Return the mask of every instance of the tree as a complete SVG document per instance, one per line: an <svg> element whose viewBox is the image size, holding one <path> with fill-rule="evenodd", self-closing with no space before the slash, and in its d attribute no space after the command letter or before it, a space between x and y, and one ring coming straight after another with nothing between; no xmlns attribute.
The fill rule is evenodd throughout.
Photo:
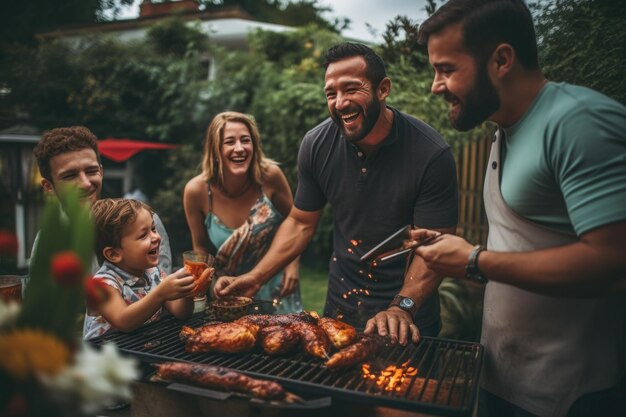
<svg viewBox="0 0 626 417"><path fill-rule="evenodd" d="M405 16L398 16L388 23L383 37L384 41L380 48L380 53L387 65L388 73L392 81L392 93L388 100L390 104L425 121L434 128L454 147L465 141L482 137L487 134L488 128L486 124L467 132L459 132L452 128L448 118L448 104L440 97L433 95L431 91L433 72L428 61L426 46L418 44L418 23Z"/></svg>
<svg viewBox="0 0 626 417"><path fill-rule="evenodd" d="M540 62L546 75L549 79L587 86L612 97L626 105L626 78L623 67L626 57L626 44L624 40L624 23L626 19L626 8L622 2L611 0L549 0L532 5L536 21L536 28L539 47Z"/></svg>
<svg viewBox="0 0 626 417"><path fill-rule="evenodd" d="M114 18L122 5L132 4L134 0L35 0L21 1L13 0L4 3L0 20L0 39L3 44L10 44L16 42L34 44L34 34L62 26L92 23L107 20L107 15Z"/></svg>

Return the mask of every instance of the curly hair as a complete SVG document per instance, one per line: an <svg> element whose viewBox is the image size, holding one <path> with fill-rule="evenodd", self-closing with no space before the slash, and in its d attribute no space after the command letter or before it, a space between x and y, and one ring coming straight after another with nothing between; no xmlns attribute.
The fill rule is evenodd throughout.
<svg viewBox="0 0 626 417"><path fill-rule="evenodd" d="M141 209L148 210L152 216L153 212L148 205L138 200L118 198L114 199L109 198L96 201L91 208L91 211L95 226L96 244L95 243L96 254L100 263L104 262L104 257L103 252L106 247L120 248L124 230L126 226L134 223Z"/></svg>
<svg viewBox="0 0 626 417"><path fill-rule="evenodd" d="M42 177L52 182L52 176L50 164L51 159L56 156L64 153L86 149L92 149L95 153L99 164L101 164L99 152L98 151L97 138L89 129L83 126L73 126L56 128L45 132L33 150Z"/></svg>

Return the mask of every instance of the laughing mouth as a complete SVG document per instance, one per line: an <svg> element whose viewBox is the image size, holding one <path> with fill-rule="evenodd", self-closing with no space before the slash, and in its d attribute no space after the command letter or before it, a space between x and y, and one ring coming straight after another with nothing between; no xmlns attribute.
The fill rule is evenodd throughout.
<svg viewBox="0 0 626 417"><path fill-rule="evenodd" d="M242 163L246 161L247 159L246 155L241 157L236 157L230 158L231 161L237 163Z"/></svg>
<svg viewBox="0 0 626 417"><path fill-rule="evenodd" d="M355 112L351 113L340 115L341 118L344 123L350 123L354 121L358 117L359 113L358 112Z"/></svg>
<svg viewBox="0 0 626 417"><path fill-rule="evenodd" d="M157 247L152 249L147 253L150 255L157 255L158 253L159 247Z"/></svg>

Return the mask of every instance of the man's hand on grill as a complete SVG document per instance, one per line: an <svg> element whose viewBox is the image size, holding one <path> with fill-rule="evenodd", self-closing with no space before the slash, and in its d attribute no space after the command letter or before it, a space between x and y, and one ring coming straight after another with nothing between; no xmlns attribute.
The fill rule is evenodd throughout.
<svg viewBox="0 0 626 417"><path fill-rule="evenodd" d="M416 344L419 340L419 331L417 327L414 323L409 313L397 307L393 306L385 310L381 311L367 322L364 332L367 334L373 333L377 330L379 335L384 336L390 335L392 343L398 342L402 345L406 345L408 341L409 331L410 331L411 340Z"/></svg>
<svg viewBox="0 0 626 417"><path fill-rule="evenodd" d="M226 296L231 296L235 295L252 297L257 293L261 286L261 285L256 278L248 274L246 274L236 277L223 276L219 278L216 283L213 292L215 297L218 298Z"/></svg>

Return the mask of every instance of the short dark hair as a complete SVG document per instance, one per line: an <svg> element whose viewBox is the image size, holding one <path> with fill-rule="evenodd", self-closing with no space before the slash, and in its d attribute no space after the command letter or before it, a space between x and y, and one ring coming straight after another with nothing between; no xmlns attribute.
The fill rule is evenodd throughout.
<svg viewBox="0 0 626 417"><path fill-rule="evenodd" d="M91 208L92 215L95 227L95 245L96 255L101 265L105 260L103 252L106 247L120 248L122 239L127 225L134 223L140 210L144 209L153 214L152 209L146 204L138 200L118 198L116 199L102 199L95 202Z"/></svg>
<svg viewBox="0 0 626 417"><path fill-rule="evenodd" d="M52 182L50 162L53 157L67 152L78 151L84 149L92 149L95 153L99 164L101 164L96 137L89 129L83 126L74 126L57 128L44 132L40 140L34 148L34 154L42 177Z"/></svg>
<svg viewBox="0 0 626 417"><path fill-rule="evenodd" d="M422 44L427 43L429 36L452 24L461 23L464 46L474 57L479 62L485 62L492 53L498 44L507 43L513 47L520 62L523 67L530 70L539 69L536 35L531 14L529 9L523 0L450 0L436 11L433 15L423 22L419 29L418 42Z"/></svg>
<svg viewBox="0 0 626 417"><path fill-rule="evenodd" d="M362 44L344 42L328 49L325 55L325 69L332 63L348 58L356 56L362 56L367 64L366 76L373 85L374 86L378 86L381 81L387 76L385 65L381 57L376 54L372 49Z"/></svg>

